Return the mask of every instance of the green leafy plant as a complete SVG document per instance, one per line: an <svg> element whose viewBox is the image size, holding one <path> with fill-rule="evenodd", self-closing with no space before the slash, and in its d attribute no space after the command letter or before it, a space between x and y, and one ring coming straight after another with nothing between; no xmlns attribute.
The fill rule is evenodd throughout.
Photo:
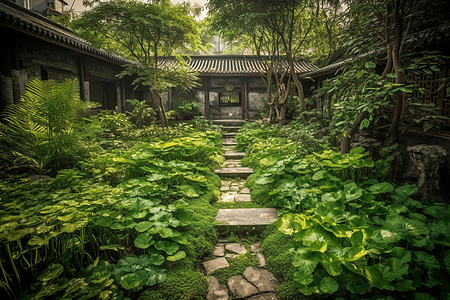
<svg viewBox="0 0 450 300"><path fill-rule="evenodd" d="M123 293L114 283L114 279L111 278L112 274L113 266L107 262L102 260L96 259L93 264L87 267L80 277L70 279L63 277L64 269L63 265L55 263L48 266L37 278L38 282L33 285L32 289L19 295L18 299L52 299L56 298L67 299L91 299L95 297L122 300L128 300L131 298L125 298Z"/></svg>
<svg viewBox="0 0 450 300"><path fill-rule="evenodd" d="M133 110L131 112L127 112L129 116L131 123L135 125L138 128L142 128L151 124L155 122L156 118L156 113L153 108L151 108L147 103L146 105L145 101L140 101L136 99L129 99L125 101L129 103L133 106Z"/></svg>
<svg viewBox="0 0 450 300"><path fill-rule="evenodd" d="M97 107L96 103L82 101L79 96L79 85L76 79L68 79L61 83L51 80L45 82L36 77L28 83L24 94L18 103L6 107L3 117L5 122L0 128L0 150L3 158L16 166L24 166L41 174L48 168L53 168L53 172L64 166L70 166L83 153L83 143L78 138L75 125L86 113L86 109Z"/></svg>
<svg viewBox="0 0 450 300"><path fill-rule="evenodd" d="M101 126L115 135L120 135L123 133L127 132L127 130L131 127L131 123L124 113L118 113L114 111L106 110L102 110L98 115L98 117L100 121Z"/></svg>
<svg viewBox="0 0 450 300"><path fill-rule="evenodd" d="M127 290L134 289L142 289L143 286L152 286L158 283L165 281L167 275L164 268L157 267L164 262L164 257L159 254L155 253L150 256L146 254L138 256L132 254L120 260L114 268L113 275L123 288Z"/></svg>
<svg viewBox="0 0 450 300"><path fill-rule="evenodd" d="M200 116L201 114L199 110L199 104L195 102L190 102L183 105L178 106L176 110L178 113L182 114L189 119L191 119L195 116Z"/></svg>

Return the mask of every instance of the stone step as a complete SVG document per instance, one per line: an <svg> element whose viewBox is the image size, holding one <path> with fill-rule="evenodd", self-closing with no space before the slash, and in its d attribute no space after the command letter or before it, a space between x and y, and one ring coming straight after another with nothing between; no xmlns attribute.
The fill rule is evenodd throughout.
<svg viewBox="0 0 450 300"><path fill-rule="evenodd" d="M226 132L236 132L242 127L240 126L223 126L223 130Z"/></svg>
<svg viewBox="0 0 450 300"><path fill-rule="evenodd" d="M224 167L229 168L243 167L241 165L241 160L239 159L228 159L230 160L225 160L223 163Z"/></svg>
<svg viewBox="0 0 450 300"><path fill-rule="evenodd" d="M215 120L211 120L213 124L225 126L240 126L246 123L246 121L241 119L217 119Z"/></svg>
<svg viewBox="0 0 450 300"><path fill-rule="evenodd" d="M243 152L236 152L232 151L228 151L223 154L223 155L226 160L229 159L240 159L244 157L245 155L245 153Z"/></svg>
<svg viewBox="0 0 450 300"><path fill-rule="evenodd" d="M215 170L215 174L219 175L221 177L247 177L252 174L253 174L253 169L246 167L236 167L234 168L220 168Z"/></svg>
<svg viewBox="0 0 450 300"><path fill-rule="evenodd" d="M219 225L216 225L220 235L225 236L232 232L236 234L251 232L261 232L265 227L278 219L277 209L273 208L248 208L244 209L219 209L215 219L223 224Z"/></svg>
<svg viewBox="0 0 450 300"><path fill-rule="evenodd" d="M227 146L237 145L237 142L233 139L225 139L222 141L222 145Z"/></svg>
<svg viewBox="0 0 450 300"><path fill-rule="evenodd" d="M236 136L237 134L237 132L226 132L228 133L224 133L223 136L223 137L227 138L231 138Z"/></svg>

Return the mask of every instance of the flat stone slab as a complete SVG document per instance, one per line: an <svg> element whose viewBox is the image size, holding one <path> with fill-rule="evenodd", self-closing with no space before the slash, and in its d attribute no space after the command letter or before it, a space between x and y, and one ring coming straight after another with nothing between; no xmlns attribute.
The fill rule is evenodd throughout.
<svg viewBox="0 0 450 300"><path fill-rule="evenodd" d="M239 275L237 275L229 278L227 283L230 289L233 294L233 299L245 298L259 293L258 289L253 285Z"/></svg>
<svg viewBox="0 0 450 300"><path fill-rule="evenodd" d="M226 244L225 247L226 250L233 252L237 254L245 254L247 251L245 247L246 246L241 245L238 243L233 243L229 244Z"/></svg>
<svg viewBox="0 0 450 300"><path fill-rule="evenodd" d="M229 267L229 264L227 260L223 257L203 262L202 264L205 269L206 272L209 273L215 270L223 268Z"/></svg>
<svg viewBox="0 0 450 300"><path fill-rule="evenodd" d="M223 137L228 138L235 137L237 134L237 132L226 132L228 133L224 133L223 136Z"/></svg>
<svg viewBox="0 0 450 300"><path fill-rule="evenodd" d="M237 194L237 192L225 192L227 193L222 193L220 202L233 202L235 201L235 197Z"/></svg>
<svg viewBox="0 0 450 300"><path fill-rule="evenodd" d="M243 188L240 192L240 193L245 194L249 194L250 192L249 188Z"/></svg>
<svg viewBox="0 0 450 300"><path fill-rule="evenodd" d="M256 244L251 245L251 251L255 253L258 252L260 252L262 244L262 241L259 241L255 243Z"/></svg>
<svg viewBox="0 0 450 300"><path fill-rule="evenodd" d="M209 300L228 300L229 298L227 286L224 284L220 284L217 279L216 277L212 276L209 278L208 293L206 299Z"/></svg>
<svg viewBox="0 0 450 300"><path fill-rule="evenodd" d="M216 218L217 221L226 223L229 225L237 225L241 226L250 225L268 225L277 220L278 218L277 209L273 208L249 208L245 209L219 209Z"/></svg>
<svg viewBox="0 0 450 300"><path fill-rule="evenodd" d="M223 155L225 159L240 159L244 157L245 156L245 152L238 152L230 151L226 151Z"/></svg>
<svg viewBox="0 0 450 300"><path fill-rule="evenodd" d="M240 165L241 161L240 159L229 159L227 160L226 160L222 163L227 164L235 164L239 163Z"/></svg>
<svg viewBox="0 0 450 300"><path fill-rule="evenodd" d="M279 288L281 283L274 275L273 273L266 269L255 268L250 266L245 269L243 273L246 279L254 285L262 292L276 292Z"/></svg>
<svg viewBox="0 0 450 300"><path fill-rule="evenodd" d="M264 255L261 253L257 253L257 254L259 261L259 266L261 267L265 267L266 265L266 261Z"/></svg>
<svg viewBox="0 0 450 300"><path fill-rule="evenodd" d="M226 132L236 132L242 127L240 126L233 126L229 125L231 126L223 126L223 130Z"/></svg>
<svg viewBox="0 0 450 300"><path fill-rule="evenodd" d="M224 244L222 243L217 243L215 246L215 248L213 254L214 256L223 257L224 255Z"/></svg>
<svg viewBox="0 0 450 300"><path fill-rule="evenodd" d="M277 300L276 295L276 293L272 292L268 292L270 293L265 293L256 295L249 298L246 300Z"/></svg>
<svg viewBox="0 0 450 300"><path fill-rule="evenodd" d="M233 140L224 140L223 142L222 140L222 145L227 146L237 145L237 142Z"/></svg>
<svg viewBox="0 0 450 300"><path fill-rule="evenodd" d="M234 201L243 202L250 202L251 200L251 195L249 194L239 194L241 195L237 194L239 195L235 195L234 199L236 200Z"/></svg>
<svg viewBox="0 0 450 300"><path fill-rule="evenodd" d="M253 174L253 169L245 167L236 167L234 168L223 168L217 169L215 170L215 174L229 177L246 177L252 174Z"/></svg>
<svg viewBox="0 0 450 300"><path fill-rule="evenodd" d="M237 257L237 254L232 254L230 253L225 255L226 258L230 258L233 259Z"/></svg>

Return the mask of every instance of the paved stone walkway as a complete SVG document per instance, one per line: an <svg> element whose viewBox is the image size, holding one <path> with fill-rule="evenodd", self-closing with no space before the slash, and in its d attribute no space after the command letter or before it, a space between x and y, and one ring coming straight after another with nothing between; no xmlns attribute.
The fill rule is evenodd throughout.
<svg viewBox="0 0 450 300"><path fill-rule="evenodd" d="M204 270L209 279L209 285L208 289L207 300L221 300L236 299L259 300L276 300L276 294L281 283L270 271L265 268L266 264L264 256L260 251L261 249L262 241L258 241L250 246L250 251L256 254L259 260L259 267L248 266L242 274L229 277L226 284L220 284L216 277L210 275L210 273L218 269L228 268L230 263L239 255L243 255L248 251L245 246L239 243L233 243L223 242L216 244L213 255L218 258L202 262ZM253 169L241 167L241 158L246 154L241 152L235 152L235 132L229 132L224 135L223 143L225 152L225 160L223 168L215 170L215 173L222 177L221 197L220 202L251 202L250 190L245 185L247 176L253 173ZM251 208L247 209L220 209L215 219L231 226L236 225L240 226L251 225L266 225L271 223L277 219L276 209L264 208Z"/></svg>
<svg viewBox="0 0 450 300"><path fill-rule="evenodd" d="M277 300L276 295L281 283L270 271L265 268L265 258L260 252L262 241L259 241L251 246L251 252L257 254L259 261L259 267L248 266L244 271L242 275L236 275L228 278L227 284L220 284L215 276L208 276L209 282L207 300L228 300L232 294L233 299L264 300ZM217 243L213 254L219 258L207 261L202 263L205 271L208 275L212 272L216 270L229 267L229 261L235 259L238 255L247 253L245 246L239 243Z"/></svg>

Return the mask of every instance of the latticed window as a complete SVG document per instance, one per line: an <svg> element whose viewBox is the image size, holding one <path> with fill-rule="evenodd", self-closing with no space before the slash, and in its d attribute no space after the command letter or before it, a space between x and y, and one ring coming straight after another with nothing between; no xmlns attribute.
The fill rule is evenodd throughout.
<svg viewBox="0 0 450 300"><path fill-rule="evenodd" d="M228 92L226 93L220 93L219 95L220 105L229 105L233 106L234 105L239 106L241 103L241 93L236 93Z"/></svg>

